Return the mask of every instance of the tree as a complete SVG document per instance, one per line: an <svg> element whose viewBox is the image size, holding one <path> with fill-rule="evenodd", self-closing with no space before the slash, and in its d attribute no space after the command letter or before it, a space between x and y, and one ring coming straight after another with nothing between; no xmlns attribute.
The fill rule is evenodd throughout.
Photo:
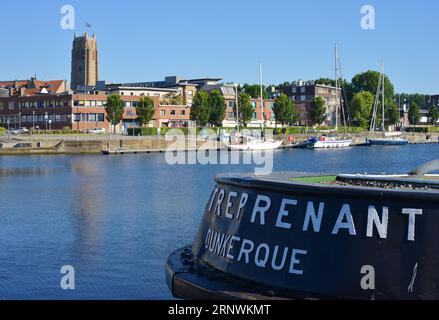
<svg viewBox="0 0 439 320"><path fill-rule="evenodd" d="M251 96L246 93L241 93L239 96L238 107L239 105L239 112L238 117L239 121L239 125L247 126L247 125L251 120L255 111L254 112L254 107L251 102ZM236 107L235 105L234 109L235 115L236 113Z"/></svg>
<svg viewBox="0 0 439 320"><path fill-rule="evenodd" d="M294 104L292 101L286 94L282 93L276 99L273 105L273 112L275 115L276 123L280 122L282 126L296 122L297 114L296 109Z"/></svg>
<svg viewBox="0 0 439 320"><path fill-rule="evenodd" d="M439 118L439 110L436 106L432 106L429 111L429 117L431 120L433 125L434 125L438 122Z"/></svg>
<svg viewBox="0 0 439 320"><path fill-rule="evenodd" d="M210 122L214 125L220 127L225 117L225 113L226 109L225 101L223 96L219 90L213 90L210 95L209 97L209 101L211 109L210 119L209 122Z"/></svg>
<svg viewBox="0 0 439 320"><path fill-rule="evenodd" d="M323 97L316 97L311 101L310 116L313 123L319 125L323 123L326 119L327 114L326 107L326 103Z"/></svg>
<svg viewBox="0 0 439 320"><path fill-rule="evenodd" d="M363 91L358 93L354 95L352 100L350 104L350 112L353 118L353 121L359 126L365 128L369 128L372 115L373 108L374 102L374 97L371 93L367 91Z"/></svg>
<svg viewBox="0 0 439 320"><path fill-rule="evenodd" d="M155 110L154 106L154 102L151 98L147 97L141 97L140 100L136 109L137 118L141 125L142 126L149 123L154 118Z"/></svg>
<svg viewBox="0 0 439 320"><path fill-rule="evenodd" d="M375 95L377 90L380 74L379 72L369 70L369 71L355 75L353 79L352 78L353 92L354 94L359 92L366 91L371 93ZM390 105L394 98L394 87L389 78L385 76L384 84L385 86L385 104Z"/></svg>
<svg viewBox="0 0 439 320"><path fill-rule="evenodd" d="M388 109L388 114L389 124L395 124L399 122L400 120L400 113L395 103L391 103Z"/></svg>
<svg viewBox="0 0 439 320"><path fill-rule="evenodd" d="M160 102L161 105L185 105L184 97L180 94L174 93L169 93L164 95Z"/></svg>
<svg viewBox="0 0 439 320"><path fill-rule="evenodd" d="M412 103L410 106L408 113L410 125L417 125L419 122L421 117L419 108L417 104L416 103Z"/></svg>
<svg viewBox="0 0 439 320"><path fill-rule="evenodd" d="M122 120L123 116L124 109L123 102L120 97L121 96L117 95L113 94L114 95L109 95L107 98L107 105L105 106L106 114L106 118L110 123L113 126L114 134L116 129L115 126Z"/></svg>
<svg viewBox="0 0 439 320"><path fill-rule="evenodd" d="M209 98L209 93L202 91L197 91L194 97L190 113L190 119L197 122L198 126L204 127L209 121L211 113L211 110Z"/></svg>
<svg viewBox="0 0 439 320"><path fill-rule="evenodd" d="M252 98L255 99L260 98L260 85L256 84L252 85L248 84L244 84L241 90L246 93ZM263 88L263 98L266 99L268 98L268 94L266 89L264 85Z"/></svg>

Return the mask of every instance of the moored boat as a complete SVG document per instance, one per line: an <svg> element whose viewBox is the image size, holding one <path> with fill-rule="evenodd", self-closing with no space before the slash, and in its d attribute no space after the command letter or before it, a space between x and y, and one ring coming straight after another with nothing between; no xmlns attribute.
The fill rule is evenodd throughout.
<svg viewBox="0 0 439 320"><path fill-rule="evenodd" d="M407 139L399 138L394 138L388 137L390 138L367 138L366 140L366 144L369 145L373 146L374 145L386 146L391 145L406 145L408 144L408 140Z"/></svg>
<svg viewBox="0 0 439 320"><path fill-rule="evenodd" d="M364 299L439 299L439 248L436 244L439 221L439 175L430 173L439 170L439 160L428 164L407 175L370 176L366 175L317 175L286 173L267 176L239 175L220 175L215 178L216 184L207 203L198 233L193 244L176 251L169 256L166 267L167 284L175 297L193 299L225 298L230 299L337 298Z"/></svg>
<svg viewBox="0 0 439 320"><path fill-rule="evenodd" d="M229 150L249 151L266 150L272 150L279 149L282 144L282 141L276 141L269 139L265 140L261 139L250 139L244 143L238 144L228 144L227 146Z"/></svg>
<svg viewBox="0 0 439 320"><path fill-rule="evenodd" d="M321 137L321 138L313 142L309 147L311 148L315 148L319 149L324 148L346 148L351 146L351 140L349 139L344 139L340 140L335 138Z"/></svg>

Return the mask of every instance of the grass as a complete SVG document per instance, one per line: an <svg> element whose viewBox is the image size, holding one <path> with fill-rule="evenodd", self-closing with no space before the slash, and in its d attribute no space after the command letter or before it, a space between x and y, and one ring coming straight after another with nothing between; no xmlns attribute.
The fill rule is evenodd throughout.
<svg viewBox="0 0 439 320"><path fill-rule="evenodd" d="M308 177L300 177L292 178L289 180L295 181L309 183L317 183L332 182L336 181L337 176L312 176Z"/></svg>

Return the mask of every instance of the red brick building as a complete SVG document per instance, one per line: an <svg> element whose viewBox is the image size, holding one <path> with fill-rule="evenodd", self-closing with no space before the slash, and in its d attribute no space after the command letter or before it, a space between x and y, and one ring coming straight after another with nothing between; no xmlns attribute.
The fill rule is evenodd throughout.
<svg viewBox="0 0 439 320"><path fill-rule="evenodd" d="M37 94L30 96L16 96L0 98L0 126L14 128L27 127L25 128L38 127L45 130L46 126L50 129L62 129L67 127L76 130L84 131L89 129L98 128L103 128L107 131L111 126L107 120L105 108L107 101L107 95L103 93L98 94ZM159 104L159 97L149 97L154 101L155 111L154 121L149 126L185 126L190 116L190 112L188 106L167 106ZM129 127L138 126L136 119L137 117L135 108L141 97L139 96L121 96L124 106L124 112L122 121L117 127L118 132L122 132Z"/></svg>

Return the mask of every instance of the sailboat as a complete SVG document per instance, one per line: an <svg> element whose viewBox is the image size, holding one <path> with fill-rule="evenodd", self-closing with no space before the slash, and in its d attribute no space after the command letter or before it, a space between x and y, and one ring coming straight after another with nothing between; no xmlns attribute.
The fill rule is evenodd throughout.
<svg viewBox="0 0 439 320"><path fill-rule="evenodd" d="M374 132L376 125L377 116L378 112L378 106L381 95L382 101L382 130L385 131L385 84L384 61L381 67L380 79L379 79L377 91L374 103L371 125L370 126L370 133ZM384 138L366 138L366 144L371 146L376 145L386 146L391 145L407 145L409 140L399 137L403 133L399 132L384 132Z"/></svg>
<svg viewBox="0 0 439 320"><path fill-rule="evenodd" d="M282 141L276 141L272 139L267 139L264 137L263 139L249 136L239 136L240 143L234 144L228 144L227 146L229 150L249 151L258 150L273 150L278 149L282 145ZM261 105L262 113L264 112L263 87L262 82L262 64L263 63L259 62L260 86ZM262 134L264 131L265 123L265 119L262 119ZM238 115L238 104L236 107ZM238 130L239 128L239 122L238 124Z"/></svg>
<svg viewBox="0 0 439 320"><path fill-rule="evenodd" d="M310 144L307 146L310 148L316 148L320 149L325 148L346 148L351 146L351 139L344 139L340 140L335 138L323 136L319 138L313 138L309 140ZM342 112L344 112L343 105L343 100L340 94L339 98L339 86L338 88L339 81L338 81L340 74L340 62L338 50L338 46L336 43L335 48L335 83L336 81L335 100L340 102L340 106ZM338 131L339 119L339 107L336 105L336 126L335 130ZM344 119L345 123L346 125L346 119ZM340 90L341 93L341 87Z"/></svg>

